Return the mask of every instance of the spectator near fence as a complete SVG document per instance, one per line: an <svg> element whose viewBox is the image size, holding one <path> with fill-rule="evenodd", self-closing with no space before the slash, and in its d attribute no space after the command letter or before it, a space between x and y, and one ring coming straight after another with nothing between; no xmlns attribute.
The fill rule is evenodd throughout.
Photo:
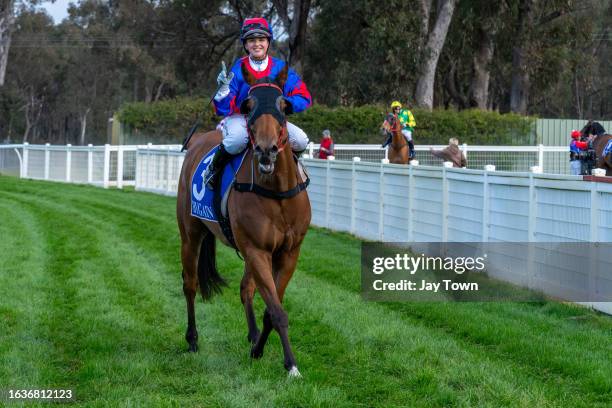
<svg viewBox="0 0 612 408"><path fill-rule="evenodd" d="M445 161L449 161L453 163L453 167L467 167L467 160L465 156L462 151L458 148L459 143L458 139L453 137L449 139L449 145L445 148L441 150L435 150L430 147L430 151L433 156L443 159Z"/></svg>
<svg viewBox="0 0 612 408"><path fill-rule="evenodd" d="M573 130L571 133L570 151L570 175L580 175L582 170L582 161L585 154L588 148L588 142L582 141L580 140L581 132L577 130Z"/></svg>
<svg viewBox="0 0 612 408"><path fill-rule="evenodd" d="M334 156L334 144L333 140L331 136L331 132L326 128L322 133L322 138L320 142L319 159L326 159L330 156Z"/></svg>

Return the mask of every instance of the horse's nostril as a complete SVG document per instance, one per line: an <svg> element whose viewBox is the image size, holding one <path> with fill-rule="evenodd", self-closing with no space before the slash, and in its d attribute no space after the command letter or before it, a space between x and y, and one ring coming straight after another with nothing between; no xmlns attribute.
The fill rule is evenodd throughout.
<svg viewBox="0 0 612 408"><path fill-rule="evenodd" d="M271 152L271 153L275 153L274 154L278 153L278 149L279 150L277 146L275 144L273 147L272 145Z"/></svg>

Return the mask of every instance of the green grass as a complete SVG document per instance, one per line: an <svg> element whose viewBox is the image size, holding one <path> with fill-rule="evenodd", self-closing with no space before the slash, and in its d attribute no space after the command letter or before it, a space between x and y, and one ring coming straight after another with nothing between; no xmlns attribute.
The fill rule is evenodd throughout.
<svg viewBox="0 0 612 408"><path fill-rule="evenodd" d="M277 334L272 334L263 359L251 362L239 292L242 264L231 249L219 248L218 264L230 287L206 305L199 298L196 307L201 352L188 355L184 338L186 318L179 259L179 240L174 211L175 199L143 193L39 182L0 177L0 388L73 388L78 406L277 407L524 406L609 407L612 403L612 318L575 306L551 302L535 303L372 303L360 299L360 241L349 236L318 229L309 230L296 272L285 297L290 323L290 336L303 379L288 380L282 364L282 351ZM262 301L256 298L257 316L263 313Z"/></svg>

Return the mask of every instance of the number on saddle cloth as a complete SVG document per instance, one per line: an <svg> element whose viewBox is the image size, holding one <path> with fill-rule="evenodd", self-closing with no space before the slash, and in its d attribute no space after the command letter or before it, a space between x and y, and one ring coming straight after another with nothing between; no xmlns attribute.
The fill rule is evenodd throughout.
<svg viewBox="0 0 612 408"><path fill-rule="evenodd" d="M206 186L203 176L207 167L211 164L215 152L219 149L216 146L203 157L192 177L191 190L191 215L198 218L219 223L219 216L218 211L214 203L215 193ZM222 171L220 178L221 182L217 192L221 197L225 197L229 190L234 180L237 173L242 165L247 152L246 148L243 153L239 154L232 158Z"/></svg>

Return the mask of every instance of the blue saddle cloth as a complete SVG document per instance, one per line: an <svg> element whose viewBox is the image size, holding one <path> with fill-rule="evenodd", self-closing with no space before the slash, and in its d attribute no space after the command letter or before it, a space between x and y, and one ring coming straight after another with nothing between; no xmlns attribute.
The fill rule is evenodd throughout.
<svg viewBox="0 0 612 408"><path fill-rule="evenodd" d="M609 140L602 153L602 157L606 158L605 157L612 152L612 139L610 140Z"/></svg>
<svg viewBox="0 0 612 408"><path fill-rule="evenodd" d="M198 218L219 223L219 218L214 207L215 192L211 190L204 184L203 175L205 171L219 147L217 145L203 157L193 175L191 193L191 215ZM248 150L246 148L244 152L234 157L224 168L221 178L220 189L217 193L222 197L226 194L228 190L232 185L236 175L242 164Z"/></svg>

